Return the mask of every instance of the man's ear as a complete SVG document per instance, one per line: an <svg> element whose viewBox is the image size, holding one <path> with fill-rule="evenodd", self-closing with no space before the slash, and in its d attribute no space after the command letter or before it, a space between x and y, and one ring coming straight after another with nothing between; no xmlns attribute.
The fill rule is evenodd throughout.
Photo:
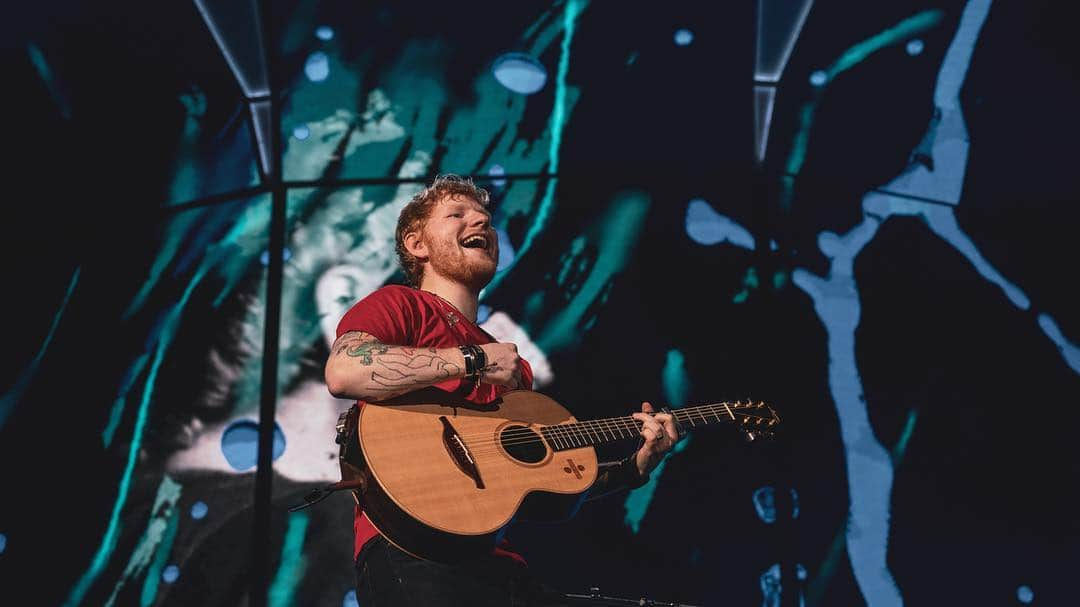
<svg viewBox="0 0 1080 607"><path fill-rule="evenodd" d="M408 252L419 261L423 262L427 260L429 256L428 248L419 231L413 231L404 235L403 240L403 244Z"/></svg>

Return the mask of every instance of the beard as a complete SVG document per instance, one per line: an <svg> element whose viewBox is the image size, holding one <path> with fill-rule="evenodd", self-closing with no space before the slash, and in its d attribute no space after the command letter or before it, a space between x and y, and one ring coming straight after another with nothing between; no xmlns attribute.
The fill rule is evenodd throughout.
<svg viewBox="0 0 1080 607"><path fill-rule="evenodd" d="M430 270L446 278L462 284L474 290L478 291L488 284L494 275L497 267L497 248L493 257L480 250L464 249L456 242L443 242L430 242L431 254L429 258Z"/></svg>

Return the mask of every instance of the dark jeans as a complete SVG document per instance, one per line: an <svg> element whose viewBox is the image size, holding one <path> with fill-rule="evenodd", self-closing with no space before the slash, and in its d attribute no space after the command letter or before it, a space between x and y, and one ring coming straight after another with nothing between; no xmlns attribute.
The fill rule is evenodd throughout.
<svg viewBox="0 0 1080 607"><path fill-rule="evenodd" d="M567 604L559 593L534 579L527 569L504 557L491 556L463 563L450 565L418 559L400 550L380 536L369 541L358 556L356 564L357 603L362 607L399 607L414 606L437 607L491 606L506 607L559 607Z"/></svg>

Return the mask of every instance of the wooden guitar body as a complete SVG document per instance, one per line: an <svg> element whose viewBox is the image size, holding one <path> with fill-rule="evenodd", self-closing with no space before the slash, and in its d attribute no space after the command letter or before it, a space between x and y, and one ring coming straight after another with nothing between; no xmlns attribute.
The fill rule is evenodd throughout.
<svg viewBox="0 0 1080 607"><path fill-rule="evenodd" d="M542 438L539 428L577 422L569 411L548 397L533 391L512 391L490 405L476 405L462 401L451 404L367 404L360 412L358 433L364 473L368 480L361 505L374 526L391 542L411 554L431 560L454 562L490 552L501 532L517 513L527 517L537 509L544 509L546 518L554 518L552 509L561 509L564 517L571 513L597 477L598 460L593 446L555 450Z"/></svg>

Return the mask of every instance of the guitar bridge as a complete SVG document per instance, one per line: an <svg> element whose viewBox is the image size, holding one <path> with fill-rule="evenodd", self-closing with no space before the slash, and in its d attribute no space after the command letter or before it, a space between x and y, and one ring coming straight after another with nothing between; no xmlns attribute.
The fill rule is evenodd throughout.
<svg viewBox="0 0 1080 607"><path fill-rule="evenodd" d="M466 446L446 416L440 416L440 420L443 425L443 444L451 458L459 469L474 481L478 489L485 488L474 459Z"/></svg>

